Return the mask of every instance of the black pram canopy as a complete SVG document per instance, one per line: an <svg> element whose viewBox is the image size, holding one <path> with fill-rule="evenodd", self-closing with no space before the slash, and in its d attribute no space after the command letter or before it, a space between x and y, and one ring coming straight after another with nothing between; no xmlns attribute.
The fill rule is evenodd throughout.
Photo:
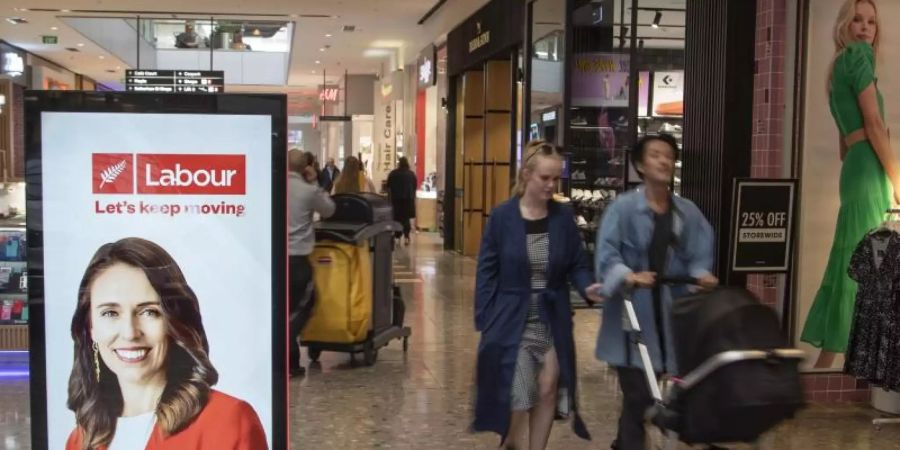
<svg viewBox="0 0 900 450"><path fill-rule="evenodd" d="M681 376L696 368L707 359L721 352L732 350L764 350L787 347L787 341L781 329L777 315L771 307L759 303L750 292L742 288L724 287L711 292L675 299L672 314L674 342L678 366Z"/></svg>

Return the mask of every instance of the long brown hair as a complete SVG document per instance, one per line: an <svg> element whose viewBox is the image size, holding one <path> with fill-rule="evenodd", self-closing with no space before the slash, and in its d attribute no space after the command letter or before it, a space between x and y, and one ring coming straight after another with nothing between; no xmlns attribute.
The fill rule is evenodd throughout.
<svg viewBox="0 0 900 450"><path fill-rule="evenodd" d="M348 156L345 161L344 167L335 183L334 190L335 194L346 193L357 193L361 191L360 181L362 172L362 164L355 156Z"/></svg>
<svg viewBox="0 0 900 450"><path fill-rule="evenodd" d="M524 195L527 185L527 174L534 170L537 165L539 157L537 156L555 158L561 161L562 157L558 147L544 140L532 140L527 144L522 157L522 163L517 175L516 182L511 193L516 196L520 196Z"/></svg>
<svg viewBox="0 0 900 450"><path fill-rule="evenodd" d="M881 32L881 22L878 15L878 8L875 0L846 0L839 10L838 16L833 31L833 39L835 47L835 54L829 67L827 89L830 91L835 62L845 48L855 41L854 37L850 33L850 25L853 21L856 15L856 5L860 3L867 3L871 5L875 11L876 33L872 44L874 55L877 57L879 53Z"/></svg>
<svg viewBox="0 0 900 450"><path fill-rule="evenodd" d="M208 359L209 347L202 321L197 297L190 287L176 262L162 247L150 241L138 238L128 238L100 247L85 271L78 292L78 304L70 326L74 344L75 358L69 382L68 408L75 412L77 423L83 434L83 450L90 450L109 444L114 436L117 418L121 415L124 406L118 379L100 358L100 380L95 379L90 318L91 289L94 280L107 269L117 264L124 264L142 270L160 298L170 346L165 360L167 382L156 410L156 419L162 431L167 435L175 434L190 424L206 405L211 387L217 383L219 375Z"/></svg>

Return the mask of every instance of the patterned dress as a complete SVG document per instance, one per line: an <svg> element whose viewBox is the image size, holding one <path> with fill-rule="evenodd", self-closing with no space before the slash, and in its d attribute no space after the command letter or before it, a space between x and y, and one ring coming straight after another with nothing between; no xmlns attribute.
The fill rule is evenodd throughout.
<svg viewBox="0 0 900 450"><path fill-rule="evenodd" d="M539 398L538 376L543 366L545 354L553 348L553 339L547 320L542 316L541 297L539 293L533 293L523 334L519 348L516 370L513 378L512 393L512 409L516 411L528 410L537 405ZM549 245L548 218L526 222L527 251L531 269L531 287L535 292L546 288L549 259Z"/></svg>
<svg viewBox="0 0 900 450"><path fill-rule="evenodd" d="M858 246L851 259L848 275L859 285L844 369L846 373L865 380L874 385L891 390L900 390L900 234L883 229L868 233Z"/></svg>

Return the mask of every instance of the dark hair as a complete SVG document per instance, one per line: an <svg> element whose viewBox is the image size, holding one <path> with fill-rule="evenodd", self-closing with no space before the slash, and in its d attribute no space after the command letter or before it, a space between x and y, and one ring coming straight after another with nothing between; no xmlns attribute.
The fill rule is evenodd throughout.
<svg viewBox="0 0 900 450"><path fill-rule="evenodd" d="M410 169L410 164L407 157L403 157L399 158L399 160L398 167L402 169Z"/></svg>
<svg viewBox="0 0 900 450"><path fill-rule="evenodd" d="M165 435L175 434L189 425L207 404L211 387L217 383L219 375L208 359L209 349L197 298L174 259L158 244L139 238L127 238L100 247L85 271L78 292L78 302L71 326L75 357L69 383L68 408L75 412L77 423L83 434L83 449L88 450L109 444L114 436L117 419L121 414L124 406L118 379L100 358L100 380L95 379L90 319L91 288L95 279L106 270L117 264L124 264L142 270L160 299L170 345L165 361L167 381L156 410L156 419Z"/></svg>
<svg viewBox="0 0 900 450"><path fill-rule="evenodd" d="M656 135L647 135L639 139L631 151L631 161L641 179L643 179L643 174L636 169L639 163L643 162L647 145L653 141L660 141L669 145L673 151L673 160L679 160L679 150L677 141L672 135L664 133Z"/></svg>

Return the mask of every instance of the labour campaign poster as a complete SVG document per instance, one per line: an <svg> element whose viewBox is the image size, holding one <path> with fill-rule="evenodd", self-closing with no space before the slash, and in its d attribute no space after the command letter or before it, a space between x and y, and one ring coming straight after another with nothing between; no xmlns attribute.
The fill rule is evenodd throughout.
<svg viewBox="0 0 900 450"><path fill-rule="evenodd" d="M52 449L81 449L87 442L115 449L172 448L272 448L272 206L272 118L264 115L43 112L41 116L41 175L42 179L48 447Z"/></svg>

